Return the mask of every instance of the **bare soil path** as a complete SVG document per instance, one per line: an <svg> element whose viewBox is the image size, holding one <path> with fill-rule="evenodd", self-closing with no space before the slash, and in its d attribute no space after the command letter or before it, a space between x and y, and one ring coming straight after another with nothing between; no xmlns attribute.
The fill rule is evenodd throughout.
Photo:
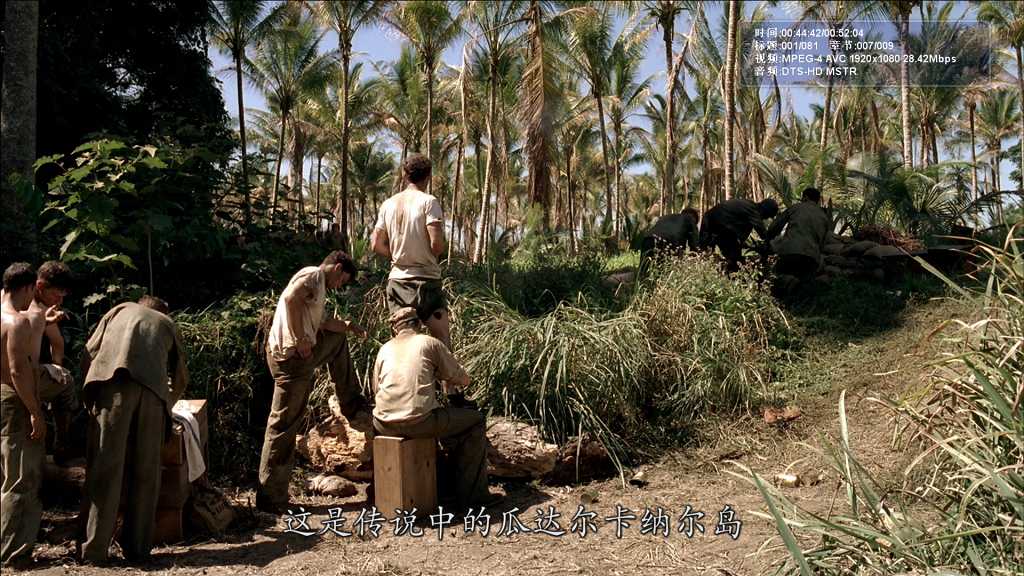
<svg viewBox="0 0 1024 576"><path fill-rule="evenodd" d="M701 448L671 453L645 468L646 487L622 486L618 478L568 488L507 484L508 499L492 513L490 535L466 534L461 520L448 528L441 539L427 524L422 537L394 536L394 524L384 524L379 537L302 536L285 533L285 520L253 513L249 528L218 539L155 549L153 563L144 570L123 565L101 568L76 565L72 543L40 545L35 573L99 575L140 573L220 576L305 574L493 576L527 574L564 575L681 574L757 575L767 573L786 555L773 524L751 514L767 508L754 486L727 473L739 461L768 479L785 470L814 475L823 470L826 478L817 485L786 489L786 495L802 505L827 514L839 483L818 451L821 437L837 437L837 398L845 388L854 448L883 479L895 480L908 456L890 448L892 421L884 409L866 399L877 395L911 395L924 385L939 350L939 339L933 331L941 322L964 311L955 303L934 301L909 309L899 327L843 346L817 351L807 370L822 381L797 400L803 415L783 428L767 425L759 413L716 424L703 433L709 440ZM597 530L582 537L577 532L558 537L534 532L500 536L503 513L518 507L524 527L537 529L538 511L554 507L560 527L568 532L580 504L594 513ZM300 497L312 529L320 529L332 506L342 506L346 520L341 529L351 531L364 499L362 493L339 503L314 497ZM655 518L658 506L669 516L669 534L642 532L644 510L650 509ZM687 505L705 514L691 538L680 532L680 518ZM737 538L715 532L734 525L718 523L727 504L741 525ZM621 504L634 517L618 536L615 523L606 521Z"/></svg>

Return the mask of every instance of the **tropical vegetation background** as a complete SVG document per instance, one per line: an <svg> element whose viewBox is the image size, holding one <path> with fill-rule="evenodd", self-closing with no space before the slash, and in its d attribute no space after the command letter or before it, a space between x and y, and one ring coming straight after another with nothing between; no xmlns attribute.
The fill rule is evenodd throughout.
<svg viewBox="0 0 1024 576"><path fill-rule="evenodd" d="M353 348L363 379L386 332L381 284L387 265L368 254L368 238L381 202L402 186L398 168L409 153L426 153L435 163L431 191L443 204L449 244L445 267L454 323L453 347L475 377L474 394L488 410L535 422L553 442L591 433L604 445L621 470L666 448L701 440L694 424L800 396L817 345L842 346L899 324L903 312L938 294L977 299L981 316L962 319L970 329L992 325L960 344L961 363L935 384L970 401L970 412L945 411L941 394L907 416L933 444L931 502L940 502L943 532L908 533L894 515L885 516L847 444L835 448L840 474L848 481L852 516L839 523L800 518L824 537L804 555L789 527L801 511L759 483L793 558L792 569L809 574L857 563L903 570L941 566L1004 574L1022 560L1021 293L1020 227L1024 116L1024 3L893 0L732 1L379 0L303 1L44 0L6 3L3 15L3 262L58 258L72 265L80 284L68 302L72 358L103 311L119 300L149 291L168 300L189 344L194 395L213 401L212 471L227 483L251 483L272 385L260 353L268 312L291 273L337 247L350 251L364 268L364 280L332 303L367 324L373 337ZM707 256L670 260L633 285L607 281L610 274L639 266L635 241L658 216L735 197L793 202L812 183L828 198L840 236L871 228L934 246L962 234L979 242L972 277L907 276L897 285L840 279L797 308L779 306L756 266L727 278ZM955 55L957 63L924 71L896 65L873 65L865 83L823 81L794 87L750 83L752 30L767 20L819 21L836 28L858 21L884 22L898 30L901 51ZM960 444L934 436L938 420ZM327 385L313 399L325 411Z"/></svg>

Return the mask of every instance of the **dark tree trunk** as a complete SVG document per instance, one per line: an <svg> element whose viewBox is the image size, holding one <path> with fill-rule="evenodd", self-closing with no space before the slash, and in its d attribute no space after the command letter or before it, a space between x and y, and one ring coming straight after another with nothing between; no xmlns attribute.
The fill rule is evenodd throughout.
<svg viewBox="0 0 1024 576"><path fill-rule="evenodd" d="M34 177L33 166L36 154L38 43L38 26L39 6L37 2L10 2L5 3L4 34L6 44L3 65L2 106L2 131L0 153L0 188L4 192L0 203L11 212L3 216L0 228L3 232L4 260L11 261L20 260L35 261L37 254L35 219L26 214L20 198L12 188L8 179L15 174L31 182Z"/></svg>

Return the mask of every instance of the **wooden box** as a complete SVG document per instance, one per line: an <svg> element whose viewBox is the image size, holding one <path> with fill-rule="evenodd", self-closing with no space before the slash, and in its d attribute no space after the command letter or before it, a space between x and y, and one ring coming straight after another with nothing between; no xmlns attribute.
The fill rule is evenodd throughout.
<svg viewBox="0 0 1024 576"><path fill-rule="evenodd" d="M160 545L172 544L180 542L184 539L183 513L182 508L166 507L157 507L153 537L153 544Z"/></svg>
<svg viewBox="0 0 1024 576"><path fill-rule="evenodd" d="M180 465L162 466L161 473L161 482L158 500L158 507L171 507L180 508L184 506L190 496L191 490L191 485L188 480L187 465Z"/></svg>
<svg viewBox="0 0 1024 576"><path fill-rule="evenodd" d="M436 440L432 438L422 439L407 439L385 436L375 436L373 447L374 483L375 506L386 518L394 518L396 508L408 512L415 508L417 516L421 517L434 512L437 506Z"/></svg>

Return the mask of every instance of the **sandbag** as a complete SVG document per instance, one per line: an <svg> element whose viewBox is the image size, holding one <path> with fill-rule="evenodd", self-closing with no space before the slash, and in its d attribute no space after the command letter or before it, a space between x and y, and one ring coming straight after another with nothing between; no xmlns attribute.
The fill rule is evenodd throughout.
<svg viewBox="0 0 1024 576"><path fill-rule="evenodd" d="M846 247L842 250L841 255L851 257L859 257L869 250L870 250L880 245L870 240L862 240Z"/></svg>
<svg viewBox="0 0 1024 576"><path fill-rule="evenodd" d="M879 245L865 252L864 257L881 259L898 256L902 256L906 253L902 249L896 246Z"/></svg>
<svg viewBox="0 0 1024 576"><path fill-rule="evenodd" d="M827 255L840 255L847 245L840 243L827 243L823 248L822 252Z"/></svg>

